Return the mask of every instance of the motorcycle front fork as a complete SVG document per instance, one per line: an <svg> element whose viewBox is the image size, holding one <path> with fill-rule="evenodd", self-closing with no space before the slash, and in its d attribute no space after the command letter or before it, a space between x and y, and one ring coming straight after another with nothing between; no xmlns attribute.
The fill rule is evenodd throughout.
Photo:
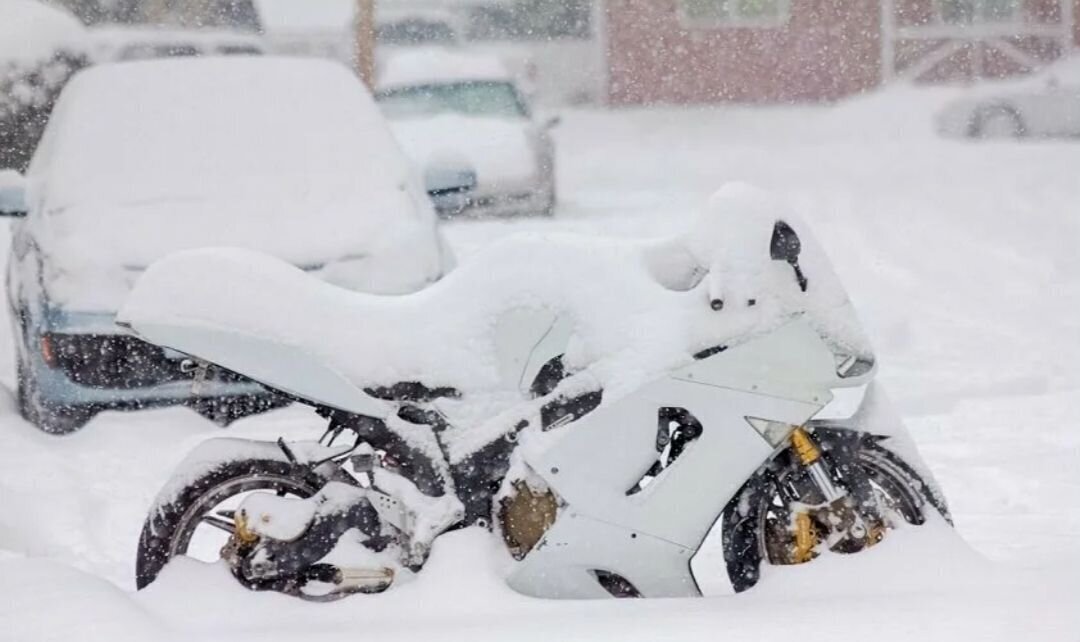
<svg viewBox="0 0 1080 642"><path fill-rule="evenodd" d="M803 469L812 491L793 507L792 520L793 541L792 561L797 564L808 562L816 557L818 544L823 543L834 552L848 554L858 552L875 545L883 539L885 531L884 523L877 514L864 514L861 505L844 486L837 484L832 464L823 456L821 448L805 428L796 428L789 438L796 465Z"/></svg>

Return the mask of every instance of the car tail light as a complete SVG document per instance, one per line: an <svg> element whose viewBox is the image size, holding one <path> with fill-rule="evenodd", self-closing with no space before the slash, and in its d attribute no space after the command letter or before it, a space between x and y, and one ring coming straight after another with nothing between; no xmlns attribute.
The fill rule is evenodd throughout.
<svg viewBox="0 0 1080 642"><path fill-rule="evenodd" d="M57 366L57 360L56 347L54 344L52 335L45 334L40 337L40 348L41 354L45 363L48 367L53 368Z"/></svg>

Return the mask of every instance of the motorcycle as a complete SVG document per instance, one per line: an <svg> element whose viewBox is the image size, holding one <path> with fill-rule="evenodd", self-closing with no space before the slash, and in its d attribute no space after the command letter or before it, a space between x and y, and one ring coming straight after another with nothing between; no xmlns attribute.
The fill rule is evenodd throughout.
<svg viewBox="0 0 1080 642"><path fill-rule="evenodd" d="M659 241L603 241L549 236L516 238L493 244L443 280L416 294L391 299L342 291L270 257L240 250L197 250L165 258L142 275L117 321L144 341L184 354L196 384L215 368L250 378L283 397L312 407L328 426L314 442L209 439L184 460L149 512L138 547L137 585L144 589L177 556L196 555L196 534L215 531L224 541L200 548L210 559L221 558L241 585L319 601L387 590L398 578L420 572L438 535L472 526L491 531L515 560L506 581L520 593L543 598L678 597L702 594L692 563L706 541L720 540L732 592L746 591L759 582L763 566L805 564L826 553L854 554L882 543L893 529L949 515L944 500L889 415L874 381L875 363L846 294L822 253L791 213L768 196L743 185L722 189L687 233Z"/></svg>

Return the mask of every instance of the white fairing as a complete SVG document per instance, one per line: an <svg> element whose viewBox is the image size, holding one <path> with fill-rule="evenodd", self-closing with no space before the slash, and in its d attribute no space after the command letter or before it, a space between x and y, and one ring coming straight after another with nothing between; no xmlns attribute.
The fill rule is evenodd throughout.
<svg viewBox="0 0 1080 642"><path fill-rule="evenodd" d="M506 312L498 321L495 331L495 345L500 375L506 388L515 389L527 395L532 384L542 367L552 359L565 353L573 330L573 324L564 316L558 316L555 311L542 308L518 308Z"/></svg>
<svg viewBox="0 0 1080 642"><path fill-rule="evenodd" d="M798 320L762 338L683 368L592 414L573 425L553 448L527 461L566 504L554 526L511 576L510 584L521 593L546 598L610 597L590 571L609 571L623 576L646 597L671 597L700 595L689 562L730 498L774 450L745 418L758 417L795 426L803 424L832 399L830 388L848 385L836 377L834 356L810 325ZM638 494L626 495L656 460L657 411L662 407L685 408L703 424L703 435L688 446L680 458Z"/></svg>
<svg viewBox="0 0 1080 642"><path fill-rule="evenodd" d="M350 412L377 418L386 418L390 406L364 392L326 362L296 346L286 343L206 325L196 325L181 323L143 323L138 328L140 337L157 345L182 348L186 354L201 355L214 354L214 364L272 386L277 390L295 397L314 400Z"/></svg>

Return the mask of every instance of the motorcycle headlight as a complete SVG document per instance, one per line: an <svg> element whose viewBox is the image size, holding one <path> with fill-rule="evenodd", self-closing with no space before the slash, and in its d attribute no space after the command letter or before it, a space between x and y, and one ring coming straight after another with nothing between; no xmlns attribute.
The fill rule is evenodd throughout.
<svg viewBox="0 0 1080 642"><path fill-rule="evenodd" d="M745 417L746 421L772 446L776 448L786 443L789 435L799 427L787 423L752 417Z"/></svg>

